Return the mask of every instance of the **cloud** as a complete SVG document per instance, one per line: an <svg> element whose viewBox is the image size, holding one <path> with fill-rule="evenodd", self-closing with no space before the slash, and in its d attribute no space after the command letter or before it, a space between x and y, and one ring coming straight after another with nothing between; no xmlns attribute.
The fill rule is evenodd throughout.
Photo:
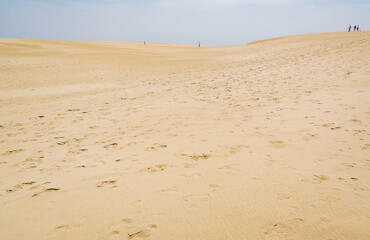
<svg viewBox="0 0 370 240"><path fill-rule="evenodd" d="M282 5L295 4L306 1L304 0L162 0L157 3L162 6L175 7L220 7L243 6L248 5L267 6L273 6Z"/></svg>

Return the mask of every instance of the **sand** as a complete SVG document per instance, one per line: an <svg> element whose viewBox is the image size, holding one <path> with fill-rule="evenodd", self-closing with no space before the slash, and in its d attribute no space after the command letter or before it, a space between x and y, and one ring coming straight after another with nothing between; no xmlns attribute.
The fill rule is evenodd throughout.
<svg viewBox="0 0 370 240"><path fill-rule="evenodd" d="M0 39L0 239L194 239L370 239L370 44L370 32L347 32L292 36L266 40L241 46L217 47L143 43L114 42L70 42L20 39Z"/></svg>

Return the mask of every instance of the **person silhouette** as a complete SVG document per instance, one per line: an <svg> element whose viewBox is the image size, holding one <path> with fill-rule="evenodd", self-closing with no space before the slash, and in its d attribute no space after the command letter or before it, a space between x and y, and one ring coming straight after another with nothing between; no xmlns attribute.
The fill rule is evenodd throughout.
<svg viewBox="0 0 370 240"><path fill-rule="evenodd" d="M354 29L355 32L357 27L357 26L355 24Z"/></svg>
<svg viewBox="0 0 370 240"><path fill-rule="evenodd" d="M359 31L359 25L357 25L357 31Z"/></svg>
<svg viewBox="0 0 370 240"><path fill-rule="evenodd" d="M200 49L200 41L198 45L199 47Z"/></svg>
<svg viewBox="0 0 370 240"><path fill-rule="evenodd" d="M351 25L349 25L348 30L349 33L351 30Z"/></svg>

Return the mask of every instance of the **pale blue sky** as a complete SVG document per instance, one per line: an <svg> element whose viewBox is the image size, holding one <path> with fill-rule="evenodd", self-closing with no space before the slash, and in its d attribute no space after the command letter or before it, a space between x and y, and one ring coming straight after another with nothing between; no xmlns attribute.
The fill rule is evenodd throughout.
<svg viewBox="0 0 370 240"><path fill-rule="evenodd" d="M61 40L103 40L193 44L200 42L204 45L237 45L267 38L296 34L326 32L346 31L348 25L360 25L361 29L365 30L369 29L370 19L370 0L205 0L60 0L0 0L0 38L27 38Z"/></svg>

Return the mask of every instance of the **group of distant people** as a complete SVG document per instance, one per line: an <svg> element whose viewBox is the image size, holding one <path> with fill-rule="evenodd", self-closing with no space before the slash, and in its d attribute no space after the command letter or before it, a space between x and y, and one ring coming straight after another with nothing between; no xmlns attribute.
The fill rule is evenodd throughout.
<svg viewBox="0 0 370 240"><path fill-rule="evenodd" d="M359 31L359 25L356 26L355 24L353 27L353 31ZM349 25L348 32L351 32L352 27L353 26Z"/></svg>

